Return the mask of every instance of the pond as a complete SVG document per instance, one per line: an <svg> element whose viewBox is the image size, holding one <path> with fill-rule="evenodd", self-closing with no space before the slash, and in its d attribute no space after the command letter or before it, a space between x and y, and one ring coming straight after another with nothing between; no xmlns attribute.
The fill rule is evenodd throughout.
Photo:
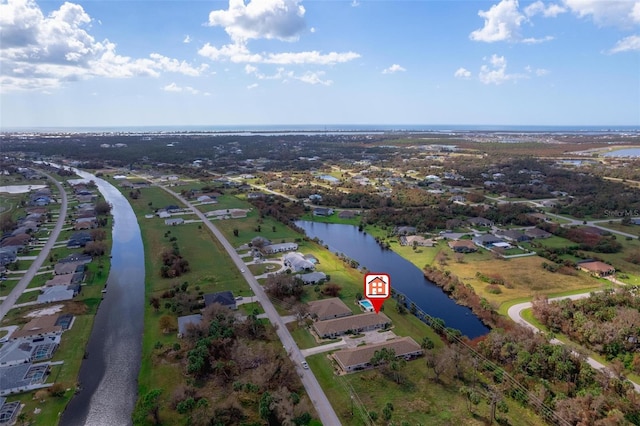
<svg viewBox="0 0 640 426"><path fill-rule="evenodd" d="M460 330L466 337L473 338L487 334L489 330L473 313L470 308L456 304L441 288L425 278L423 272L410 262L393 251L382 248L371 235L359 231L357 227L351 225L322 223L306 221L297 221L296 225L302 228L310 238L319 238L333 253L343 253L348 257L355 260L372 272L377 273L386 273L390 275L392 288L403 294L429 315L439 318L445 321L446 326Z"/></svg>

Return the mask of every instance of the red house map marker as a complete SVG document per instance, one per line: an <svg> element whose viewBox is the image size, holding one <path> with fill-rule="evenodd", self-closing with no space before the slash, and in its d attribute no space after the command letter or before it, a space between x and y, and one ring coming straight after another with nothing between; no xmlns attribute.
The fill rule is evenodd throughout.
<svg viewBox="0 0 640 426"><path fill-rule="evenodd" d="M385 300L391 296L391 284L390 275L383 273L367 273L364 278L364 294L371 304L376 313L378 314Z"/></svg>

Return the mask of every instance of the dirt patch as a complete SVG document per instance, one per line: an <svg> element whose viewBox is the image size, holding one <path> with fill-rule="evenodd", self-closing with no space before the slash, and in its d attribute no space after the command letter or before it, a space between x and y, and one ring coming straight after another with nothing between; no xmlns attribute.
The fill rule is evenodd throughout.
<svg viewBox="0 0 640 426"><path fill-rule="evenodd" d="M63 309L64 305L55 305L43 309L39 309L31 312L25 315L25 317L33 318L42 316L51 315L55 314L59 312Z"/></svg>

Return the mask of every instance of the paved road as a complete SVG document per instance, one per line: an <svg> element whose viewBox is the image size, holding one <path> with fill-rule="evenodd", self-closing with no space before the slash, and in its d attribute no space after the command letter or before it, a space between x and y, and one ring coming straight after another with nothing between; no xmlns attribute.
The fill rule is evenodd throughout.
<svg viewBox="0 0 640 426"><path fill-rule="evenodd" d="M65 190L59 182L51 176L45 173L41 172L47 176L53 182L59 191L61 200L60 211L57 222L48 239L37 257L31 265L25 274L4 301L0 305L0 321L4 318L7 313L14 305L17 300L26 288L47 258L51 249L54 245L63 227L67 214L67 196Z"/></svg>
<svg viewBox="0 0 640 426"><path fill-rule="evenodd" d="M269 320L274 327L286 351L294 363L307 393L317 412L323 425L337 425L341 424L334 410L311 370L301 368L304 357L287 328L284 321L277 312L264 290L257 280L248 270L245 264L234 248L217 228L206 218L204 214L194 207L184 198L167 187L159 186L179 200L186 206L192 209L220 242L226 250L238 269L246 271L243 275L261 304Z"/></svg>
<svg viewBox="0 0 640 426"><path fill-rule="evenodd" d="M514 305L508 309L508 315L513 321L526 327L536 332L536 333L541 331L536 327L522 318L521 313L523 310L531 308L532 305L531 301ZM591 292L573 295L551 298L548 301L555 301L563 299L568 299L575 300L590 297ZM593 368L600 370L609 370L608 367L596 360L588 356L586 360ZM635 391L640 393L640 385L634 382L629 380L633 384ZM554 338L550 343L557 344L563 344L563 342Z"/></svg>

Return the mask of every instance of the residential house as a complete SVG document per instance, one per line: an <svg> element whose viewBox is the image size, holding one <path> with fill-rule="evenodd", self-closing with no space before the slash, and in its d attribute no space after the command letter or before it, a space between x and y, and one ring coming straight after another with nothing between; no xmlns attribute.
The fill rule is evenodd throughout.
<svg viewBox="0 0 640 426"><path fill-rule="evenodd" d="M202 314L194 314L192 315L182 316L178 317L178 338L182 338L188 330L189 326L195 326L199 325L202 321Z"/></svg>
<svg viewBox="0 0 640 426"><path fill-rule="evenodd" d="M27 363L4 367L0 367L0 377L3 377L0 381L0 396L4 396L12 394L25 392L43 387L42 384L47 379L50 369L50 363L35 364Z"/></svg>
<svg viewBox="0 0 640 426"><path fill-rule="evenodd" d="M50 303L68 300L71 300L77 293L75 289L70 289L64 286L55 286L51 287L46 287L38 297L37 299L37 303Z"/></svg>
<svg viewBox="0 0 640 426"><path fill-rule="evenodd" d="M400 236L400 244L404 246L412 246L433 247L436 243L434 240L425 238L425 237L417 235L410 235L406 236Z"/></svg>
<svg viewBox="0 0 640 426"><path fill-rule="evenodd" d="M600 261L590 261L586 262L582 262L577 265L580 270L587 272L595 276L602 277L611 275L615 273L615 268L612 266Z"/></svg>
<svg viewBox="0 0 640 426"><path fill-rule="evenodd" d="M252 192L247 194L247 199L252 200L265 198L266 196L267 195L261 192Z"/></svg>
<svg viewBox="0 0 640 426"><path fill-rule="evenodd" d="M379 343L340 350L332 355L342 370L346 373L365 369L373 367L370 362L374 356L376 351L379 351L385 348L394 352L397 358L403 358L407 360L415 359L423 354L423 351L418 343L410 337L401 337Z"/></svg>
<svg viewBox="0 0 640 426"><path fill-rule="evenodd" d="M64 258L59 260L58 263L67 263L76 262L84 264L87 264L92 262L92 258L90 255L79 253L72 253L70 254Z"/></svg>
<svg viewBox="0 0 640 426"><path fill-rule="evenodd" d="M529 238L534 239L542 239L551 237L553 234L538 228L533 228L525 230L525 233Z"/></svg>
<svg viewBox="0 0 640 426"><path fill-rule="evenodd" d="M172 226L174 226L184 224L184 219L180 218L171 218L169 219L165 219L165 225Z"/></svg>
<svg viewBox="0 0 640 426"><path fill-rule="evenodd" d="M303 254L297 253L288 253L283 256L283 260L284 266L290 268L295 272L301 272L309 270L312 271L315 269L315 265L310 261L304 258Z"/></svg>
<svg viewBox="0 0 640 426"><path fill-rule="evenodd" d="M319 321L323 321L333 319L344 317L352 315L352 311L348 307L340 298L330 298L328 299L323 299L309 302L309 315L313 318Z"/></svg>
<svg viewBox="0 0 640 426"><path fill-rule="evenodd" d="M303 284L317 284L327 279L326 274L322 272L310 272L312 273L303 274L298 277L305 283Z"/></svg>
<svg viewBox="0 0 640 426"><path fill-rule="evenodd" d="M63 330L62 326L55 324L57 323L58 315L47 315L34 318L26 324L19 330L16 331L12 334L10 339L13 340L28 338L47 338L53 336L58 336L62 334Z"/></svg>
<svg viewBox="0 0 640 426"><path fill-rule="evenodd" d="M525 242L530 240L531 238L529 237L523 232L519 230L501 230L497 232L499 236L509 241L518 242Z"/></svg>
<svg viewBox="0 0 640 426"><path fill-rule="evenodd" d="M289 243L270 244L263 247L264 252L268 254L280 253L281 252L294 251L298 249L298 244L293 242Z"/></svg>
<svg viewBox="0 0 640 426"><path fill-rule="evenodd" d="M8 425L13 424L16 419L21 407L21 402L18 400L10 402L6 402L6 397L0 397L0 425Z"/></svg>
<svg viewBox="0 0 640 426"><path fill-rule="evenodd" d="M72 284L73 280L73 278L75 274L66 274L62 275L56 275L51 279L46 281L45 284L46 287L59 286L68 286Z"/></svg>
<svg viewBox="0 0 640 426"><path fill-rule="evenodd" d="M90 233L85 231L79 231L74 233L73 233L67 243L67 248L76 248L83 247L89 242L94 241Z"/></svg>
<svg viewBox="0 0 640 426"><path fill-rule="evenodd" d="M9 341L0 348L0 366L3 367L34 362L43 361L52 357L60 342L60 335L50 336L44 338L23 338Z"/></svg>
<svg viewBox="0 0 640 426"><path fill-rule="evenodd" d="M316 216L324 216L324 217L333 215L334 214L334 210L330 208L323 208L319 207L313 209L313 215Z"/></svg>
<svg viewBox="0 0 640 426"><path fill-rule="evenodd" d="M205 308L209 306L216 303L233 310L237 309L236 301L231 291L224 291L221 292L206 294L202 297L204 297Z"/></svg>
<svg viewBox="0 0 640 426"><path fill-rule="evenodd" d="M5 266L16 261L17 259L17 248L15 247L4 247L0 248L0 266Z"/></svg>
<svg viewBox="0 0 640 426"><path fill-rule="evenodd" d="M350 333L356 334L379 329L383 329L391 325L391 320L383 313L370 312L351 316L314 322L312 327L316 334L322 339L331 338L336 338L342 335Z"/></svg>
<svg viewBox="0 0 640 426"><path fill-rule="evenodd" d="M482 217L475 217L467 219L467 223L471 226L491 227L494 226L494 222Z"/></svg>
<svg viewBox="0 0 640 426"><path fill-rule="evenodd" d="M16 235L3 239L0 245L2 247L19 247L21 248L29 245L31 239L31 235L24 233Z"/></svg>
<svg viewBox="0 0 640 426"><path fill-rule="evenodd" d="M458 240L456 241L452 241L448 242L448 246L456 253L468 253L475 252L478 250L476 245L473 241L469 240Z"/></svg>

